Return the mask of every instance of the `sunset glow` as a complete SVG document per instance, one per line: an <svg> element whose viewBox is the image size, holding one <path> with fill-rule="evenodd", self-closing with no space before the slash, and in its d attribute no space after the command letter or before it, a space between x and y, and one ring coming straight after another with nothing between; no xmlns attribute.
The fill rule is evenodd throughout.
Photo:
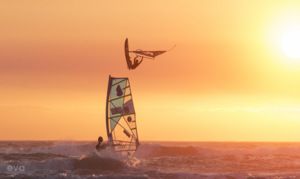
<svg viewBox="0 0 300 179"><path fill-rule="evenodd" d="M227 1L152 1L146 4L139 1L79 1L38 1L34 0L22 1L13 1L5 0L0 3L0 140L96 140L99 135L105 136L105 105L108 76L129 77L138 121L140 140L203 141L300 141L300 65L300 23L294 20L300 15L286 13L291 11L300 13L300 1L241 1L237 0ZM123 43L128 36L131 49L167 49L176 44L176 48L154 60L145 61L134 71L127 70L124 55Z"/></svg>
<svg viewBox="0 0 300 179"><path fill-rule="evenodd" d="M286 31L282 37L282 48L287 56L294 59L300 59L300 25L298 26L290 27L290 28L286 30Z"/></svg>

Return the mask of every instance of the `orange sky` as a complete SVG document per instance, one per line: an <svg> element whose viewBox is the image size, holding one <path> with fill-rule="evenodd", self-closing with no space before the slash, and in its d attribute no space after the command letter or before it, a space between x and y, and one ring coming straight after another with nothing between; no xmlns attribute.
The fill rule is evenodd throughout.
<svg viewBox="0 0 300 179"><path fill-rule="evenodd" d="M23 139L38 140L51 139L74 140L94 140L100 135L105 135L105 104L108 76L128 76L131 82L138 121L138 129L141 140L189 140L212 141L300 141L300 62L290 60L281 50L279 39L287 23L300 18L300 1L242 1L238 0L224 1L148 1L76 1L40 0L16 1L5 0L0 3L0 140ZM131 49L167 49L176 44L176 48L152 61L145 61L134 71L127 70L123 52L123 42L128 36Z"/></svg>

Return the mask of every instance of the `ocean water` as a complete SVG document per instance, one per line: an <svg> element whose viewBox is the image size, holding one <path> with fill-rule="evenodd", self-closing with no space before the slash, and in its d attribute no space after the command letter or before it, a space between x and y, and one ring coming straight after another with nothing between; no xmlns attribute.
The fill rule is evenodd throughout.
<svg viewBox="0 0 300 179"><path fill-rule="evenodd" d="M108 150L99 153L95 151L95 146L96 142L83 141L79 142L71 141L66 142L58 141L24 141L20 142L12 141L2 141L0 144L0 178L55 178L59 179L70 178L78 179L117 178L166 178L170 179L185 178L220 178L229 179L242 178L255 179L272 178L276 179L291 178L300 178L300 143L229 143L231 142L216 143L194 142L196 143L178 142L142 142L137 152L130 159L121 157Z"/></svg>

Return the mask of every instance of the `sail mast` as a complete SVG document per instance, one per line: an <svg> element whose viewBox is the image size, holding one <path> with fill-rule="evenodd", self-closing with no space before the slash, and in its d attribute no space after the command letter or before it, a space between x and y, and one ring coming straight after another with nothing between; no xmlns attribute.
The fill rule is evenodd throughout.
<svg viewBox="0 0 300 179"><path fill-rule="evenodd" d="M111 141L110 142L111 138L111 136L110 138L111 134L109 128L109 117L108 119L109 113L108 115L109 111L109 97L111 89L112 82L111 77L111 75L109 75L109 80L107 92L106 105L106 126L107 136L110 143Z"/></svg>

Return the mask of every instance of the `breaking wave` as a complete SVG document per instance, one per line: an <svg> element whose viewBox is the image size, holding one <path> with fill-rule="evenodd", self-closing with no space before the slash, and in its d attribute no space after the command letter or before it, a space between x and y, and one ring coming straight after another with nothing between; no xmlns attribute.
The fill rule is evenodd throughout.
<svg viewBox="0 0 300 179"><path fill-rule="evenodd" d="M202 178L279 178L300 177L299 169L300 167L300 143L197 143L143 143L139 148L135 155L128 159L120 156L109 150L104 150L100 152L95 152L95 142L0 142L0 178L97 178Z"/></svg>

